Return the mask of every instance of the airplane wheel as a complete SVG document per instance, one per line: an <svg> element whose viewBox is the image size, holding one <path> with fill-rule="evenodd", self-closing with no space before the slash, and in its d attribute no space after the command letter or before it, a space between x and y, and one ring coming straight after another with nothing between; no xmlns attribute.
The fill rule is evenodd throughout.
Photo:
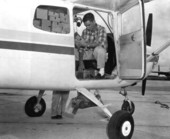
<svg viewBox="0 0 170 139"><path fill-rule="evenodd" d="M41 98L41 100L39 104L37 105L36 106L37 102L37 98L38 97L34 96L30 98L29 98L26 103L25 106L25 112L28 116L33 117L37 117L42 116L46 109L46 104L43 98Z"/></svg>
<svg viewBox="0 0 170 139"><path fill-rule="evenodd" d="M128 112L132 115L133 114L135 110L135 106L133 102L131 101L124 100L123 104L122 105L121 110L127 111ZM130 102L131 104L131 109L130 106Z"/></svg>
<svg viewBox="0 0 170 139"><path fill-rule="evenodd" d="M118 111L111 117L107 126L107 134L109 138L110 139L131 139L131 138L133 134L134 128L134 121L132 115L125 111L119 110L121 111Z"/></svg>

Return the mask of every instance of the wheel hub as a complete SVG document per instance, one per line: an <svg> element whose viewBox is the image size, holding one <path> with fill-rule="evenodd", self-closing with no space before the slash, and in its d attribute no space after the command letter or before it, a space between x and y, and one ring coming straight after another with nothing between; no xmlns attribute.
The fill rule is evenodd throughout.
<svg viewBox="0 0 170 139"><path fill-rule="evenodd" d="M131 128L131 125L129 121L125 121L122 126L122 133L124 136L128 136L130 134L132 126Z"/></svg>
<svg viewBox="0 0 170 139"><path fill-rule="evenodd" d="M41 111L42 107L40 104L37 104L34 108L34 112L39 113L37 112Z"/></svg>

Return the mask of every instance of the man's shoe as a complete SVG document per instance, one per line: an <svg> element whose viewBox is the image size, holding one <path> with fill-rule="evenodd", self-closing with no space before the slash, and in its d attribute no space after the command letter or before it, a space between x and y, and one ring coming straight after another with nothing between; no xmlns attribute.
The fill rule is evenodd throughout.
<svg viewBox="0 0 170 139"><path fill-rule="evenodd" d="M62 115L57 115L55 116L51 116L51 119L62 119Z"/></svg>
<svg viewBox="0 0 170 139"><path fill-rule="evenodd" d="M105 77L105 75L101 76L101 74L99 72L95 77L95 79L104 79Z"/></svg>

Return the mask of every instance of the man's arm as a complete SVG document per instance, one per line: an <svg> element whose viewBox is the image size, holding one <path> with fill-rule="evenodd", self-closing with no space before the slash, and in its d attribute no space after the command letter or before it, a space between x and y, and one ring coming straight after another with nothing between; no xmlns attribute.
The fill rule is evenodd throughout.
<svg viewBox="0 0 170 139"><path fill-rule="evenodd" d="M82 34L82 38L81 43L83 47L92 48L94 48L98 46L99 44L97 41L92 43L89 43L87 40L87 35L88 37L86 30L83 30Z"/></svg>
<svg viewBox="0 0 170 139"><path fill-rule="evenodd" d="M104 27L102 27L99 32L99 36L97 42L98 40L99 45L105 48L106 50L107 48L107 35L106 31Z"/></svg>

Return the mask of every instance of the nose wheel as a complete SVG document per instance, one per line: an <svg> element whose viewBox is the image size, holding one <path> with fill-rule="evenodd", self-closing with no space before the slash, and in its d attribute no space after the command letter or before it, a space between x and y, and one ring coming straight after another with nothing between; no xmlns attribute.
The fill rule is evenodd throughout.
<svg viewBox="0 0 170 139"><path fill-rule="evenodd" d="M131 139L132 135L133 135L134 127L134 120L131 114L126 111L119 110L121 111L118 111L111 117L107 126L107 134L109 138L110 139Z"/></svg>

